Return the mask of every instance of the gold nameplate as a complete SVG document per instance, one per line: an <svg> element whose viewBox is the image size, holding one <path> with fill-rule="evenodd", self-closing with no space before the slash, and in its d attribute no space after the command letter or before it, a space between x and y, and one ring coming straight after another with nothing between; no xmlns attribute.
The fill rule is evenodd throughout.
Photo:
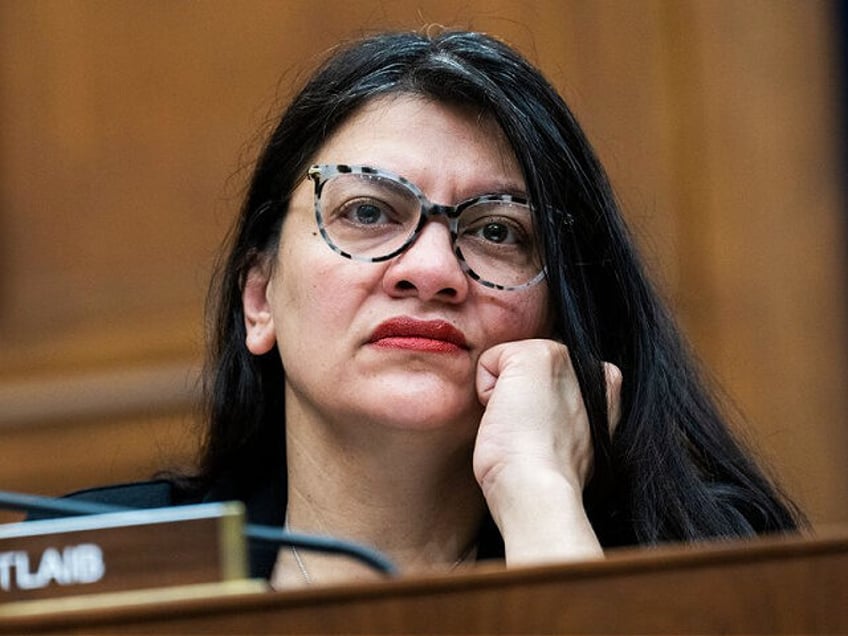
<svg viewBox="0 0 848 636"><path fill-rule="evenodd" d="M201 584L247 578L247 554L244 533L244 512L242 504L230 502L165 508L138 510L0 525L0 603L99 593Z"/></svg>

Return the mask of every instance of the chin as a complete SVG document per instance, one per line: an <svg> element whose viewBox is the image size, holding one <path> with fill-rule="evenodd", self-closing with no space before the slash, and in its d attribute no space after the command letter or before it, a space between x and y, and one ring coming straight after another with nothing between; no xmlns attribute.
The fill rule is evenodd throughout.
<svg viewBox="0 0 848 636"><path fill-rule="evenodd" d="M395 429L412 431L465 430L476 432L482 413L482 408L476 400L471 405L466 397L461 401L453 401L442 396L436 397L418 394L414 396L397 397L386 400L390 408L380 409L376 412L372 412L369 419Z"/></svg>

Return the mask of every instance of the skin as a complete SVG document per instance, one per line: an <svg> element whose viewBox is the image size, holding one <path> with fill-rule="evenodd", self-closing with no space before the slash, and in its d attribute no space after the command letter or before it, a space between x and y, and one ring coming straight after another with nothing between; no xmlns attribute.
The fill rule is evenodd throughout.
<svg viewBox="0 0 848 636"><path fill-rule="evenodd" d="M581 492L591 470L591 440L585 411L566 347L548 338L552 327L545 282L519 291L497 291L477 284L463 273L452 251L447 226L439 220L429 222L415 243L402 255L383 263L355 263L331 251L318 234L313 212L313 185L304 181L295 190L276 254L252 267L243 292L248 350L259 356L277 345L286 371L286 419L289 477L288 525L297 530L350 538L382 549L405 572L450 566L471 549L482 516L488 506L505 539L507 565L598 556L602 553L582 507ZM515 158L498 125L472 111L411 96L391 96L371 101L340 127L308 163L366 164L404 175L417 184L431 201L450 204L485 193L521 193L525 186ZM368 340L380 322L400 316L448 322L463 333L468 347L450 351L375 345ZM302 555L313 582L372 577L359 565L313 554ZM272 583L279 588L304 582L288 550L281 550ZM617 419L620 373L608 364L608 392L613 424Z"/></svg>

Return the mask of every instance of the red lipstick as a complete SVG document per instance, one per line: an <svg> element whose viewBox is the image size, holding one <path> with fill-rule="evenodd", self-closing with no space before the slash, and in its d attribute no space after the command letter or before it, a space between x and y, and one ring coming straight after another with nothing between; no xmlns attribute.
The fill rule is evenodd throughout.
<svg viewBox="0 0 848 636"><path fill-rule="evenodd" d="M444 353L460 351L469 348L462 332L446 321L440 320L420 320L404 316L390 319L380 324L371 335L368 342L376 346L439 353Z"/></svg>

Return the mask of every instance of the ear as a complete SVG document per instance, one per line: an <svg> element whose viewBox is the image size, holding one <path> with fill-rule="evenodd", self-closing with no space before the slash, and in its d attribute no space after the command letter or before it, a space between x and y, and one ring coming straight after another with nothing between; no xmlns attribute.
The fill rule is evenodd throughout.
<svg viewBox="0 0 848 636"><path fill-rule="evenodd" d="M248 350L255 355L262 355L269 352L275 346L276 338L271 303L269 298L270 280L269 267L267 263L257 263L251 267L247 275L242 295L242 300L245 320L246 336L245 344Z"/></svg>

